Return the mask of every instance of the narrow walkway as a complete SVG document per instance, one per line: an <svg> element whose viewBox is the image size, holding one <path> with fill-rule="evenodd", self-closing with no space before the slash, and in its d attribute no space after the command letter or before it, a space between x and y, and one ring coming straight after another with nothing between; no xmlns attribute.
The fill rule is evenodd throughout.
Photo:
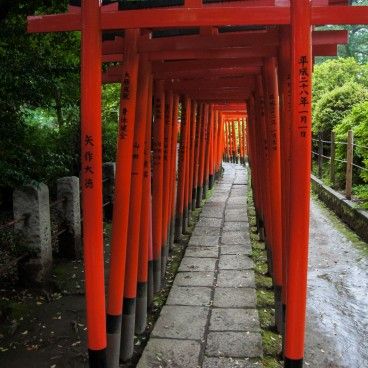
<svg viewBox="0 0 368 368"><path fill-rule="evenodd" d="M168 298L137 367L142 368L151 367L202 368L230 368L234 367L253 368L262 366L255 361L262 356L262 344L258 314L256 307L256 298L253 263L250 257L251 247L249 236L246 202L247 176L245 168L234 164L224 164L225 171L223 177L215 187L212 197L206 202L183 259Z"/></svg>
<svg viewBox="0 0 368 368"><path fill-rule="evenodd" d="M326 368L353 368L368 367L368 341L367 337L368 323L368 245L361 240L318 201L312 200L311 205L311 217L310 240L308 286L307 325L305 362L311 367Z"/></svg>

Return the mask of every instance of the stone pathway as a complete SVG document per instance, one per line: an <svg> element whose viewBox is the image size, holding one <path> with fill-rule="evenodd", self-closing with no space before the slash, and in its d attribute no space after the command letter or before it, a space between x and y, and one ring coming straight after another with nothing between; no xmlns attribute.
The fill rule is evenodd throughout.
<svg viewBox="0 0 368 368"><path fill-rule="evenodd" d="M149 341L138 364L138 368L170 367L175 368L230 368L234 367L245 368L262 367L256 360L262 357L262 344L258 314L256 307L256 297L253 262L249 256L251 252L246 206L247 178L246 170L242 166L233 164L224 164L224 176L216 185L212 196L205 204L180 266L165 306L164 306L153 330Z"/></svg>

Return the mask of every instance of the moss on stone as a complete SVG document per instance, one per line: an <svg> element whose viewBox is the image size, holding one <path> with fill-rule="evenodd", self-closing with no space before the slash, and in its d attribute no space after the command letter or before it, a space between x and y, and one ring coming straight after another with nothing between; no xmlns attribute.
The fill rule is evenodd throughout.
<svg viewBox="0 0 368 368"><path fill-rule="evenodd" d="M262 309L263 308L258 308L259 317L261 326L261 328L265 330L270 329L274 329L275 325L275 313L274 309L270 308L266 308Z"/></svg>
<svg viewBox="0 0 368 368"><path fill-rule="evenodd" d="M281 362L274 358L270 357L265 357L262 362L264 368L281 368L282 366Z"/></svg>
<svg viewBox="0 0 368 368"><path fill-rule="evenodd" d="M267 290L273 290L273 286L272 279L262 274L256 273L255 275L255 279L257 287L258 288L264 289Z"/></svg>
<svg viewBox="0 0 368 368"><path fill-rule="evenodd" d="M265 330L263 331L262 332L262 338L264 350L264 354L267 356L271 356L276 357L280 355L282 351L282 339L280 335L274 332L268 331L269 330Z"/></svg>

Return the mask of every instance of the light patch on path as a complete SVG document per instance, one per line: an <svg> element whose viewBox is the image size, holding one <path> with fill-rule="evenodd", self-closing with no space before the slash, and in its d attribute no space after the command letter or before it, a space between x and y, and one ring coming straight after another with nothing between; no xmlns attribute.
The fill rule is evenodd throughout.
<svg viewBox="0 0 368 368"><path fill-rule="evenodd" d="M308 290L307 321L307 328L305 362L311 367L326 368L359 368L368 367L368 257L367 253L355 246L331 220L329 212L320 206L318 202L312 200L311 209Z"/></svg>

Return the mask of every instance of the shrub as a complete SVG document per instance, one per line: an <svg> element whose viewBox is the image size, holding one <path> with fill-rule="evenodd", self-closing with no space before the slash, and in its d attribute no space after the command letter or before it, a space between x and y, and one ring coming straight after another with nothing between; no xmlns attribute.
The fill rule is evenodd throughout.
<svg viewBox="0 0 368 368"><path fill-rule="evenodd" d="M353 82L349 82L344 85L324 94L319 101L316 102L313 114L313 133L323 132L324 137L329 137L331 130L343 120L350 112L353 107L358 103L368 100L368 90L361 85Z"/></svg>

